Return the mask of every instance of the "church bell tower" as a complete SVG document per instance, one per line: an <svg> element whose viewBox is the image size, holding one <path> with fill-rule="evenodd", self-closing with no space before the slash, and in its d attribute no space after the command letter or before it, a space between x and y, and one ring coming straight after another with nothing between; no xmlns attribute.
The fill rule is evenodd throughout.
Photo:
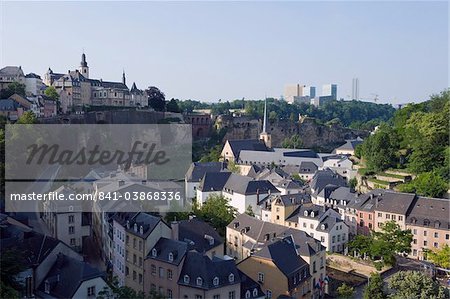
<svg viewBox="0 0 450 299"><path fill-rule="evenodd" d="M86 57L85 53L83 51L81 61L79 69L80 73L86 78L89 78L89 68L87 64Z"/></svg>

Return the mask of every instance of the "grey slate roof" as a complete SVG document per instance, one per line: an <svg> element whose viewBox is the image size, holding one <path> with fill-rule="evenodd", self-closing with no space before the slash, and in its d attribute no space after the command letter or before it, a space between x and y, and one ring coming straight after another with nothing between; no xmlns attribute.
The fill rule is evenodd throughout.
<svg viewBox="0 0 450 299"><path fill-rule="evenodd" d="M124 84L121 82L101 81L103 82L101 83L104 88L119 89L125 90L128 91L128 87Z"/></svg>
<svg viewBox="0 0 450 299"><path fill-rule="evenodd" d="M318 157L317 153L312 150L308 149L301 149L303 150L291 151L283 153L283 156L288 157L294 157L311 158L318 158Z"/></svg>
<svg viewBox="0 0 450 299"><path fill-rule="evenodd" d="M305 280L310 277L309 270L309 265L298 254L293 237L292 236L288 236L267 244L260 250L254 253L253 256L271 260L276 266L288 279L289 290L295 288ZM293 278L297 277L295 285Z"/></svg>
<svg viewBox="0 0 450 299"><path fill-rule="evenodd" d="M240 283L240 276L233 259L225 260L214 258L211 260L210 258L195 251L189 251L186 256L178 281L179 285L187 286L198 289L209 290ZM220 280L216 287L213 283L215 276ZM201 278L202 285L197 285L197 278ZM184 278L187 274L189 278L189 282L185 282ZM230 273L234 278L232 282L229 281Z"/></svg>
<svg viewBox="0 0 450 299"><path fill-rule="evenodd" d="M258 191L260 194L267 193L278 193L278 190L273 184L266 180L255 180L251 178L232 173L224 186L224 190L231 190L237 193L247 195L256 194Z"/></svg>
<svg viewBox="0 0 450 299"><path fill-rule="evenodd" d="M318 166L314 163L312 162L305 161L301 162L299 171L297 172L304 174L313 174L318 170Z"/></svg>
<svg viewBox="0 0 450 299"><path fill-rule="evenodd" d="M355 139L353 140L346 140L346 143L342 145L335 149L338 150L355 150L356 146L364 142L363 141L362 139Z"/></svg>
<svg viewBox="0 0 450 299"><path fill-rule="evenodd" d="M381 189L375 189L367 193L359 195L356 199L349 204L349 207L353 208L357 210L368 212L370 212L374 211L376 205L377 199L387 190Z"/></svg>
<svg viewBox="0 0 450 299"><path fill-rule="evenodd" d="M309 194L305 193L298 193L294 194L278 195L274 196L273 200L275 200L277 205L288 206L296 205L300 204L309 203L311 202L311 197Z"/></svg>
<svg viewBox="0 0 450 299"><path fill-rule="evenodd" d="M147 238L160 221L162 221L160 217L154 216L146 213L140 212L142 213L139 213L129 221L130 225L128 229L126 225L125 227L126 231L130 232L131 233L144 239ZM138 225L137 226L137 233L134 229L134 224ZM141 225L143 228L143 234L140 233L140 229Z"/></svg>
<svg viewBox="0 0 450 299"><path fill-rule="evenodd" d="M22 67L12 66L7 66L0 69L0 75L5 76L24 76L24 74L21 68Z"/></svg>
<svg viewBox="0 0 450 299"><path fill-rule="evenodd" d="M234 157L237 159L239 158L240 151L244 150L261 151L268 151L270 150L266 147L265 143L260 140L256 139L244 139L240 140L228 140L228 142L233 152Z"/></svg>
<svg viewBox="0 0 450 299"><path fill-rule="evenodd" d="M298 256L292 236L288 236L278 240L274 241L267 244L260 250L254 253L253 255L259 257L270 259L274 262L277 267L288 277L300 269L307 265L307 264L302 258Z"/></svg>
<svg viewBox="0 0 450 299"><path fill-rule="evenodd" d="M395 192L390 191L386 190L379 198L378 203L376 206L375 210L379 211L388 212L405 215L413 202L416 196L415 194Z"/></svg>
<svg viewBox="0 0 450 299"><path fill-rule="evenodd" d="M30 73L25 76L27 78L33 78L40 79L42 78L38 75L34 73Z"/></svg>
<svg viewBox="0 0 450 299"><path fill-rule="evenodd" d="M292 236L295 242L296 248L298 253L303 256L311 256L316 254L318 250L324 250L325 248L320 243L320 241L316 240L306 233L297 229L290 228L280 225L260 220L245 214L239 214L227 227L239 231L256 241L256 243L249 241L245 244L246 248L256 251L260 249L263 245L288 236Z"/></svg>
<svg viewBox="0 0 450 299"><path fill-rule="evenodd" d="M207 172L201 180L199 185L198 190L205 192L215 191L219 191L223 189L225 185L231 174L231 172Z"/></svg>
<svg viewBox="0 0 450 299"><path fill-rule="evenodd" d="M239 270L238 271L240 276L241 286L241 293L240 298L260 298L265 296L265 295L262 291L260 285L251 278L248 276L243 272ZM247 297L245 293L250 292L250 297Z"/></svg>
<svg viewBox="0 0 450 299"><path fill-rule="evenodd" d="M185 177L188 182L198 182L203 178L205 174L209 172L213 172L228 171L226 163L220 162L195 162L190 165L190 166L185 176Z"/></svg>
<svg viewBox="0 0 450 299"><path fill-rule="evenodd" d="M406 223L409 224L419 226L428 226L445 230L450 230L450 200L441 198L434 198L418 197L411 207L409 214L406 218Z"/></svg>
<svg viewBox="0 0 450 299"><path fill-rule="evenodd" d="M313 190L314 189L317 194L321 192L324 187L328 185L345 186L347 185L346 180L345 178L328 168L325 168L327 169L317 171L313 177L311 181L310 186Z"/></svg>
<svg viewBox="0 0 450 299"><path fill-rule="evenodd" d="M188 251L188 244L185 242L170 239L162 237L158 241L155 245L149 252L147 258L153 259L176 265L179 265L182 260L185 256ZM171 262L169 259L169 254L172 253L173 259ZM157 255L153 257L153 251L155 248Z"/></svg>
<svg viewBox="0 0 450 299"><path fill-rule="evenodd" d="M179 228L178 229L179 234L177 239L181 241L187 242L189 246L189 250L195 249L197 251L201 253L208 251L213 248L223 244L223 240L217 232L212 226L205 222L197 218L193 218L193 219L178 221ZM209 237L213 237L214 242L210 245Z"/></svg>
<svg viewBox="0 0 450 299"><path fill-rule="evenodd" d="M286 227L269 222L261 221L244 213L238 215L227 227L232 228L230 229L238 230L246 234L250 238L257 242L262 243L267 242L267 235L271 239L276 237L282 234L286 229Z"/></svg>
<svg viewBox="0 0 450 299"><path fill-rule="evenodd" d="M45 293L45 283L47 280L50 284L50 295L57 298L72 298L80 285L83 281L92 279L98 277L104 277L104 273L103 273L84 262L79 261L59 253L54 264L41 284L38 289L41 293Z"/></svg>

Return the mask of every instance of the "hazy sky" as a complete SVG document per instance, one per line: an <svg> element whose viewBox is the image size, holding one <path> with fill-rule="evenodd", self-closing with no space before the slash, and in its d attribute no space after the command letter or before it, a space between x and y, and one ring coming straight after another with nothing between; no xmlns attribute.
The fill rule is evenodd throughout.
<svg viewBox="0 0 450 299"><path fill-rule="evenodd" d="M218 2L0 2L1 16L1 45L0 66L20 64L26 73L31 72L43 75L49 66L57 73L78 68L83 48L87 56L91 78L120 81L123 67L126 71L128 87L134 80L140 89L152 85L159 87L168 98L193 99L206 101L231 100L238 98L255 99L267 96L279 97L283 92L284 84L299 83L317 86L320 95L322 83L338 83L338 97L347 98L351 93L352 77L358 77L360 81L360 97L371 98L377 93L382 102L401 103L409 101L421 101L449 86L448 76L449 28L448 17L449 11L448 2Z"/></svg>

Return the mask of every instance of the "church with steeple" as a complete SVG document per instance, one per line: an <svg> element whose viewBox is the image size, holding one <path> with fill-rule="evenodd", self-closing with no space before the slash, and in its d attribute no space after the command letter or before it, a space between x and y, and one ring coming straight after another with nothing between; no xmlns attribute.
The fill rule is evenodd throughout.
<svg viewBox="0 0 450 299"><path fill-rule="evenodd" d="M130 91L126 83L126 75L123 69L121 82L110 81L106 81L102 79L96 79L90 78L89 68L84 51L81 56L81 61L79 67L74 71L69 70L67 73L54 73L50 67L44 77L44 83L49 86L54 86L59 94L62 106L66 113L68 109L79 110L84 106L111 106L134 107L144 107L148 106L148 101L143 90L138 89L134 82Z"/></svg>
<svg viewBox="0 0 450 299"><path fill-rule="evenodd" d="M263 141L267 148L271 148L272 146L271 134L267 132L267 119L268 121L267 112L267 99L265 99L264 108L264 109L263 128L261 133L260 134L259 139Z"/></svg>

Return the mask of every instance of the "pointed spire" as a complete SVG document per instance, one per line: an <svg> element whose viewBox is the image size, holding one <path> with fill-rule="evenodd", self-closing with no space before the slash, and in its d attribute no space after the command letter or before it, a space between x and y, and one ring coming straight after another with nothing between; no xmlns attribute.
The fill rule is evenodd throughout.
<svg viewBox="0 0 450 299"><path fill-rule="evenodd" d="M80 65L83 67L87 67L86 55L85 55L84 51L83 51L81 59L81 61Z"/></svg>
<svg viewBox="0 0 450 299"><path fill-rule="evenodd" d="M122 78L122 82L125 86L126 84L126 78L124 68L123 71Z"/></svg>
<svg viewBox="0 0 450 299"><path fill-rule="evenodd" d="M267 126L267 97L265 98L264 109L264 114L263 125L263 129L262 133L266 133L267 131L266 132Z"/></svg>

